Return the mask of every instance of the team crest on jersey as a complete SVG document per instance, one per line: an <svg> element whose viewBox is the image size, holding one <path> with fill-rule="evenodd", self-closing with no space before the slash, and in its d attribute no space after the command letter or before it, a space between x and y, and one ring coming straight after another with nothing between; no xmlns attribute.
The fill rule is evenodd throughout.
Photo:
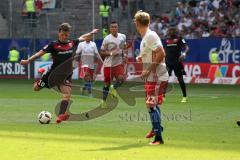
<svg viewBox="0 0 240 160"><path fill-rule="evenodd" d="M114 43L114 42L110 42L106 44L108 50L113 50L117 48L117 44Z"/></svg>

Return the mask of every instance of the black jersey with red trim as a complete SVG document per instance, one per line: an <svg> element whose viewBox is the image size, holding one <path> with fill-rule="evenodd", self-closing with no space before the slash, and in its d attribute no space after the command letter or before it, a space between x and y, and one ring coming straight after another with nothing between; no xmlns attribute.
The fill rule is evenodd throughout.
<svg viewBox="0 0 240 160"><path fill-rule="evenodd" d="M66 42L60 42L59 40L50 42L48 45L44 46L42 50L47 53L51 53L51 55L53 62L51 69L53 69L57 67L58 65L62 64L67 61L69 60L70 62L73 57L76 49L79 43L79 40L77 39L73 40L69 40Z"/></svg>
<svg viewBox="0 0 240 160"><path fill-rule="evenodd" d="M166 63L169 64L175 64L179 62L178 60L181 54L182 49L187 45L185 40L183 38L179 37L180 38L174 38L166 39L166 45L165 49L166 53Z"/></svg>

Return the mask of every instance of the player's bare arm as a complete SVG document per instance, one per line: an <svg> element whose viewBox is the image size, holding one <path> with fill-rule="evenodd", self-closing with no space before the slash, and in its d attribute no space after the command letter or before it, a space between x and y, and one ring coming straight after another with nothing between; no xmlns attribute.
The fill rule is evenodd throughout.
<svg viewBox="0 0 240 160"><path fill-rule="evenodd" d="M143 71L141 77L142 75L142 78L146 79L152 71L156 71L157 66L163 61L165 56L165 52L162 46L159 46L158 48L153 51L154 52L152 53L156 55L155 59L154 59L152 64L146 69L148 70Z"/></svg>
<svg viewBox="0 0 240 160"><path fill-rule="evenodd" d="M82 35L78 38L79 40L80 41L84 41L88 38L95 34L100 30L98 29L94 29L90 32Z"/></svg>
<svg viewBox="0 0 240 160"><path fill-rule="evenodd" d="M184 48L184 50L182 54L180 55L179 60L179 61L183 61L186 57L186 56L188 53L189 49L188 45L185 45Z"/></svg>
<svg viewBox="0 0 240 160"><path fill-rule="evenodd" d="M107 50L106 44L103 49L100 50L100 54L103 56L115 56L119 54L118 52L119 50L119 48L118 48L111 50Z"/></svg>
<svg viewBox="0 0 240 160"><path fill-rule="evenodd" d="M123 62L126 63L128 62L128 48L132 47L131 46L131 44L127 42L125 42L122 49L123 51Z"/></svg>
<svg viewBox="0 0 240 160"><path fill-rule="evenodd" d="M40 51L33 55L27 59L25 60L21 60L20 64L22 65L26 65L30 63L44 55L46 53L42 50L40 50Z"/></svg>

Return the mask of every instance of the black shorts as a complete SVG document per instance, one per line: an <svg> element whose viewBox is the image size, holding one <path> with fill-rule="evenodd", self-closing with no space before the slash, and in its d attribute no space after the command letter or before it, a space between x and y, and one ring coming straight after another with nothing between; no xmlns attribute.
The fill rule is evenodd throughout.
<svg viewBox="0 0 240 160"><path fill-rule="evenodd" d="M42 88L46 88L61 87L59 86L64 85L71 86L72 80L71 82L72 73L70 74L55 74L51 71L53 70L49 70L46 74L43 75L41 79L37 82L38 87Z"/></svg>
<svg viewBox="0 0 240 160"><path fill-rule="evenodd" d="M179 77L183 75L186 75L186 73L184 69L183 63L181 62L174 64L167 64L167 66L168 72L170 77L173 70L174 72L177 78L178 77Z"/></svg>

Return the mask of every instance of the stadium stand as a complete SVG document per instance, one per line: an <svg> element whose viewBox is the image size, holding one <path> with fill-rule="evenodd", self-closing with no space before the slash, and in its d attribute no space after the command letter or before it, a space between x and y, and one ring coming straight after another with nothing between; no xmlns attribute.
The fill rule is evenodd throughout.
<svg viewBox="0 0 240 160"><path fill-rule="evenodd" d="M168 14L155 15L151 25L151 28L158 32L161 37L165 37L169 27L177 27L183 37L190 39L205 37L240 37L240 25L239 21L240 17L240 2L237 0L211 0L213 1L207 0L191 0L189 1L180 1L175 4L176 8L172 10L171 14L167 15Z"/></svg>
<svg viewBox="0 0 240 160"><path fill-rule="evenodd" d="M240 24L239 22L240 14L239 0L222 0L220 4L218 0L163 0L134 0L122 1L108 0L110 4L111 8L110 20L118 21L120 26L120 32L126 33L128 35L135 35L134 25L132 22L132 17L137 10L141 9L151 13L153 19L151 25L152 29L156 30L161 37L165 37L167 32L167 28L171 26L177 26L181 31L182 35L186 38L195 38L212 36L217 37L222 37L226 36L231 37L240 37ZM57 7L52 9L44 9L39 11L37 15L37 27L33 28L29 28L28 22L26 19L26 14L23 13L24 8L18 6L22 6L23 0L17 1L12 1L2 0L0 4L2 18L0 18L1 23L0 28L1 37L23 38L49 38L56 37L57 32L56 29L58 25L65 21L69 22L72 26L72 36L75 37L88 31L92 26L92 0L62 0L56 1ZM95 16L94 14L96 28L101 28L101 18L99 14L99 6L102 2L102 0L94 0L95 12ZM96 38L101 38L101 34L98 34ZM206 7L203 9L204 4Z"/></svg>

